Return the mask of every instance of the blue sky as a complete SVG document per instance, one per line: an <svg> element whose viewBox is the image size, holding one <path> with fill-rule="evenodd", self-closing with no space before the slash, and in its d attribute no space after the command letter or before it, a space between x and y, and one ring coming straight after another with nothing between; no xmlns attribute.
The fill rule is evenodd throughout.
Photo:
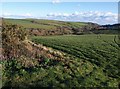
<svg viewBox="0 0 120 89"><path fill-rule="evenodd" d="M60 0L58 1L65 2L118 2L120 0ZM57 0L0 0L3 2L48 2L55 1Z"/></svg>
<svg viewBox="0 0 120 89"><path fill-rule="evenodd" d="M83 21L88 22L86 21L92 22L92 21L97 23L99 22L100 24L104 22L104 24L109 24L116 23L117 17L116 18L118 11L118 3L116 2L60 2L59 0L55 0L55 2L8 2L2 3L2 13L4 17L15 18L19 18L23 17L28 18L42 18L59 20L76 21ZM108 19L108 21L102 21L102 22L100 21L105 19ZM96 21L93 21L94 18L96 18ZM86 20L85 18L86 16Z"/></svg>

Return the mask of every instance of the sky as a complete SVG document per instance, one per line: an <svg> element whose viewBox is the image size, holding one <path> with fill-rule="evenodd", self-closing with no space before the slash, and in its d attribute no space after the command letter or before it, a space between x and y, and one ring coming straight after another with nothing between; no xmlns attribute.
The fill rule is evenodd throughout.
<svg viewBox="0 0 120 89"><path fill-rule="evenodd" d="M54 1L57 2L55 1L59 2L57 1L64 2L119 2L119 0L0 0L3 2L49 2Z"/></svg>
<svg viewBox="0 0 120 89"><path fill-rule="evenodd" d="M2 12L1 12L3 17L8 18L30 18L47 19L60 20L64 21L87 22L92 22L100 24L112 24L117 23L118 15L118 3L116 2L62 2L59 0L54 0L51 2L4 2L1 4L0 5L2 5Z"/></svg>

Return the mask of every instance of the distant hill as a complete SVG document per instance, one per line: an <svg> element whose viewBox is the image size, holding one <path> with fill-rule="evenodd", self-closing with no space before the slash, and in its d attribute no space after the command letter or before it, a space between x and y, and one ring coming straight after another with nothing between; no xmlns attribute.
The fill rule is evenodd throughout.
<svg viewBox="0 0 120 89"><path fill-rule="evenodd" d="M109 30L118 30L120 28L120 24L115 24L111 25L102 25L98 28L100 29Z"/></svg>
<svg viewBox="0 0 120 89"><path fill-rule="evenodd" d="M95 33L106 34L119 34L120 32L120 24L115 24L111 25L102 25L95 29L93 29L94 34Z"/></svg>
<svg viewBox="0 0 120 89"><path fill-rule="evenodd" d="M22 26L29 31L29 34L32 35L38 36L45 35L57 35L72 34L78 34L76 35L85 34L89 34L93 33L97 34L102 33L117 33L117 31L110 31L111 28L109 28L113 26L111 25L100 25L95 23L85 22L71 22L61 21L53 20L37 19L3 19L4 22L12 24L16 24ZM116 27L118 26L114 25L113 25L115 29L115 27L118 28Z"/></svg>

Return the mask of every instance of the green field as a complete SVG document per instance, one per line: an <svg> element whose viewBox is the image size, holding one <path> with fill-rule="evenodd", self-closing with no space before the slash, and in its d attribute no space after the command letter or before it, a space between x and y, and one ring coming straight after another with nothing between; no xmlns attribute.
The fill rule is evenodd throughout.
<svg viewBox="0 0 120 89"><path fill-rule="evenodd" d="M4 22L10 24L15 24L21 26L27 30L29 30L27 31L31 34L29 35L37 36L41 36L56 35L63 35L72 34L76 35L87 34L117 34L118 32L118 30L116 29L111 29L107 30L109 29L103 30L105 29L97 30L98 29L100 25L95 23L81 22L76 22L62 21L54 20L38 19L8 19L4 18L3 21Z"/></svg>
<svg viewBox="0 0 120 89"><path fill-rule="evenodd" d="M43 25L44 29L50 29L55 30L51 28L52 27L63 26L73 26L75 29L86 24L77 22L76 23L72 22L53 21L47 20L35 20L31 22L31 19L19 20L14 20L6 19L8 23L18 24L16 25L7 24L3 24L2 36L3 52L3 56L1 56L2 60L0 63L2 66L2 84L3 88L10 87L8 88L23 89L27 89L45 87L50 87L50 88L54 87L59 89L63 89L65 88L70 89L79 88L77 87L84 88L100 87L113 88L118 89L118 87L120 83L120 75L119 71L120 67L119 62L120 64L120 59L118 55L120 51L119 45L119 39L120 39L117 34L113 35L107 34L98 34L76 35L61 35L47 36L49 35L43 36L34 36L29 34L28 35L26 30L18 26L17 25L21 25L26 28L30 27L37 28L42 28ZM45 26L49 26L51 27L50 28Z"/></svg>
<svg viewBox="0 0 120 89"><path fill-rule="evenodd" d="M38 44L42 44L46 46L48 46L66 53L71 56L76 63L77 64L73 64L73 69L75 68L74 72L77 68L80 73L81 73L84 71L85 73L83 81L80 81L84 84L82 85L90 86L91 83L92 87L95 83L95 86L110 86L114 87L118 84L119 76L118 67L119 69L119 63L118 52L120 48L119 49L118 43L115 43L119 40L118 39L117 35L79 35L81 36L73 35L67 35L65 36L48 36L42 37L44 36L36 37L32 37L33 41ZM79 65L81 60L84 61L85 61L86 68L83 70L79 70L79 67L82 67L80 66L76 66ZM76 78L78 79L77 82L79 79L79 77ZM79 76L82 74L78 75ZM75 76L77 76L76 74Z"/></svg>
<svg viewBox="0 0 120 89"><path fill-rule="evenodd" d="M78 87L84 88L93 87L102 87L118 89L119 81L120 83L119 68L119 63L118 52L119 50L118 43L115 42L118 40L117 35L66 35L64 36L40 36L32 37L32 41L33 41L37 44L42 44L49 47L52 47L53 49L61 51L65 53L64 57L65 58L60 61L57 59L53 59L45 57L47 55L44 55L44 60L40 63L35 59L23 56L19 57L19 58L8 61L6 60L2 62L3 66L3 86L16 87L14 88L27 89L33 87L35 88L40 87L55 87L61 89L65 88L66 87L70 89ZM54 54L54 57L58 58L59 55Z"/></svg>
<svg viewBox="0 0 120 89"><path fill-rule="evenodd" d="M91 55L89 58L89 54L94 55L98 55L98 60L99 59L101 58L99 56L104 57L108 56L112 59L116 58L118 54L117 55L117 50L118 52L119 48L116 42L118 42L118 38L117 35L95 35L91 34L93 35L74 35L58 36L39 36L41 37L37 36L32 38L35 43L39 43L44 45L47 46L52 47L52 48L60 50L76 57L81 58L87 58L91 59ZM106 53L106 55L102 55L102 53ZM113 54L116 57L112 57Z"/></svg>
<svg viewBox="0 0 120 89"><path fill-rule="evenodd" d="M25 28L38 28L48 30L52 29L56 29L56 27L68 26L73 27L78 27L82 26L87 25L87 23L79 22L66 22L62 21L50 20L46 20L42 19L44 20L40 19L4 19L4 23L5 22L13 24L16 24L24 27Z"/></svg>

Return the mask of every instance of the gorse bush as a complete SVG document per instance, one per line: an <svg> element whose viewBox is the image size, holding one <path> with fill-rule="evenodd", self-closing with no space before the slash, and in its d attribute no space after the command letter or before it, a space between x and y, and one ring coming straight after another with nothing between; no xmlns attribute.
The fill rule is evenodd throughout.
<svg viewBox="0 0 120 89"><path fill-rule="evenodd" d="M18 56L18 55L20 51L21 42L25 40L27 38L28 34L26 30L21 27L17 25L14 25L3 23L2 30L2 45L4 52L3 50L3 54L6 58L10 58Z"/></svg>

